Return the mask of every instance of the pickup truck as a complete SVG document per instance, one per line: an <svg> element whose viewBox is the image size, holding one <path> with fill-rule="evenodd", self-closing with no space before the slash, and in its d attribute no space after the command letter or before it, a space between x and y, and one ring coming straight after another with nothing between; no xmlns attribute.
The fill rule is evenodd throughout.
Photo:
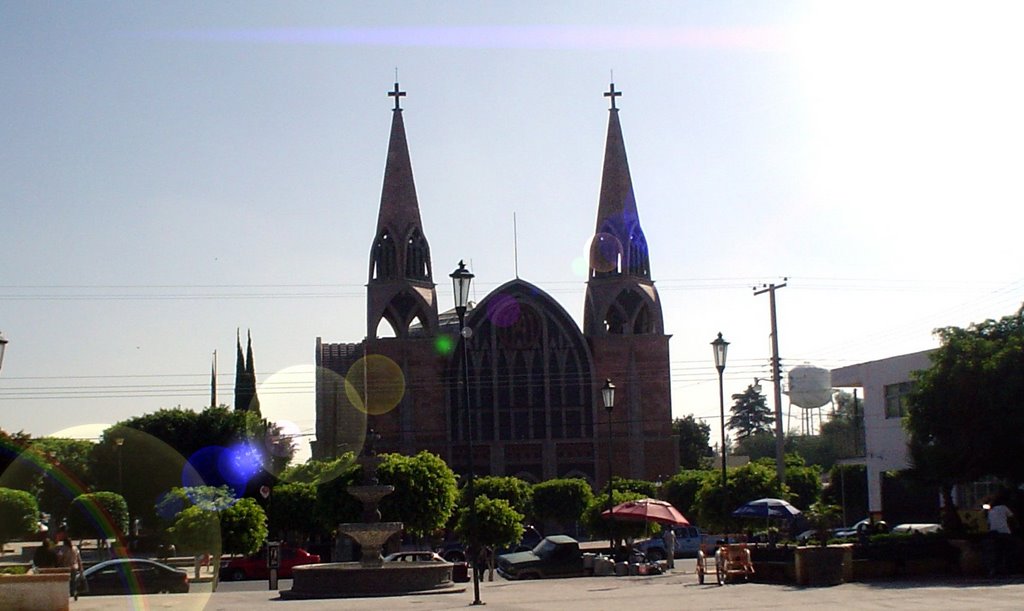
<svg viewBox="0 0 1024 611"><path fill-rule="evenodd" d="M544 538L531 550L500 555L497 559L497 570L502 577L510 580L581 576L585 574L581 550L577 541L571 537L564 535L552 535Z"/></svg>
<svg viewBox="0 0 1024 611"><path fill-rule="evenodd" d="M692 525L673 527L676 536L676 540L674 557L696 557L701 545L703 535L698 527ZM640 541L636 543L636 548L643 552L649 559L654 561L666 559L667 555L663 539L660 536Z"/></svg>

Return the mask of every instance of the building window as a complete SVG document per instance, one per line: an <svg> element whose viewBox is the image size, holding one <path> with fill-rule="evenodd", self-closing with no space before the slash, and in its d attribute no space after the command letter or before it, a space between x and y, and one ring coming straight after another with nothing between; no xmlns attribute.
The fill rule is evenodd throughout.
<svg viewBox="0 0 1024 611"><path fill-rule="evenodd" d="M885 395L885 414L886 418L899 418L906 415L907 407L907 396L913 389L913 382L902 382L897 384L887 385L884 387Z"/></svg>

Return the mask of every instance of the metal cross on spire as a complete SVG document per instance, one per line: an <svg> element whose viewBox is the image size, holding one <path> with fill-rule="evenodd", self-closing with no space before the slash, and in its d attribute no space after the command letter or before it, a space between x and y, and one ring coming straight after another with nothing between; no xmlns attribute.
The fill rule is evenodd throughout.
<svg viewBox="0 0 1024 611"><path fill-rule="evenodd" d="M401 110L400 103L400 97L406 96L406 92L400 90L397 80L394 85L394 90L388 92L388 97L395 97L395 105L394 110Z"/></svg>
<svg viewBox="0 0 1024 611"><path fill-rule="evenodd" d="M614 83L610 83L609 91L602 94L606 97L610 97L611 101L611 109L616 110L615 98L622 95L622 91L616 91L614 87Z"/></svg>

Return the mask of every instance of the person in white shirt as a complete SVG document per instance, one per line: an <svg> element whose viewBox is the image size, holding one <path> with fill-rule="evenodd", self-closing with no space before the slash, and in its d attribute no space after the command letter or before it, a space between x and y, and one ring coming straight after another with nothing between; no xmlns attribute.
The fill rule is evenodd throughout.
<svg viewBox="0 0 1024 611"><path fill-rule="evenodd" d="M1015 516L1006 504L1005 494L1000 493L987 509L987 520L989 532L989 576L993 577L999 573L1009 573L1012 551L1014 544L1012 535L1011 522Z"/></svg>

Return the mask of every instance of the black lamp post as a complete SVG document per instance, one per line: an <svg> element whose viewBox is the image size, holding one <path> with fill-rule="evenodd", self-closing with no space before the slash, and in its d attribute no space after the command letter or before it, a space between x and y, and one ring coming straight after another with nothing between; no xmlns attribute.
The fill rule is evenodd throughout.
<svg viewBox="0 0 1024 611"><path fill-rule="evenodd" d="M459 325L463 348L463 366L462 371L464 394L464 411L466 416L468 449L469 456L467 488L470 513L472 539L469 543L469 558L473 571L474 605L482 605L479 590L479 562L477 544L478 535L477 530L478 524L475 506L474 471L473 424L470 402L468 351L468 341L472 331L465 326L465 316L468 306L471 282L474 276L461 260L457 269L451 275L455 299L455 308L459 321Z"/></svg>
<svg viewBox="0 0 1024 611"><path fill-rule="evenodd" d="M604 385L601 389L602 401L608 415L608 430L609 434L608 451L608 500L610 549L614 559L615 552L614 523L614 517L611 512L614 506L613 499L612 467L613 463L612 452L612 431L613 433L611 418L614 403L615 385L607 378Z"/></svg>
<svg viewBox="0 0 1024 611"><path fill-rule="evenodd" d="M122 495L124 494L123 487L123 476L122 463L123 445L126 440L122 437L118 437L114 439L115 447L117 448L118 466L118 493Z"/></svg>
<svg viewBox="0 0 1024 611"><path fill-rule="evenodd" d="M8 341L3 336L1 331L0 333L0 368L2 368L3 358L6 347Z"/></svg>
<svg viewBox="0 0 1024 611"><path fill-rule="evenodd" d="M711 344L713 348L715 364L719 378L720 411L721 427L721 480L724 511L723 518L727 515L726 478L726 454L724 404L724 393L723 376L726 363L727 350L730 343L723 339L721 331L716 339Z"/></svg>

